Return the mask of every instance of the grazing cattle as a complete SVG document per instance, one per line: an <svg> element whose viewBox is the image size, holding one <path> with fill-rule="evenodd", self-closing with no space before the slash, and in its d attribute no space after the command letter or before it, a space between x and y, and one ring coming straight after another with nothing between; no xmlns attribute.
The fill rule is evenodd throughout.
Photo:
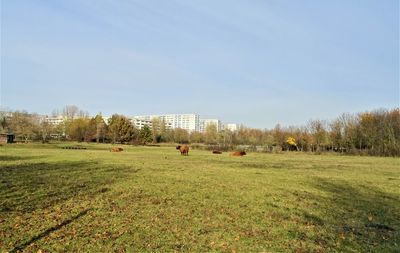
<svg viewBox="0 0 400 253"><path fill-rule="evenodd" d="M217 150L213 150L212 153L215 154L222 154L222 152Z"/></svg>
<svg viewBox="0 0 400 253"><path fill-rule="evenodd" d="M244 151L236 151L230 154L233 156L242 156L246 155L246 152Z"/></svg>
<svg viewBox="0 0 400 253"><path fill-rule="evenodd" d="M189 146L187 145L179 145L175 148L178 150L180 150L181 154L181 155L185 155L188 156L189 148Z"/></svg>
<svg viewBox="0 0 400 253"><path fill-rule="evenodd" d="M123 151L123 148L117 147L112 147L110 151L113 152L119 152Z"/></svg>

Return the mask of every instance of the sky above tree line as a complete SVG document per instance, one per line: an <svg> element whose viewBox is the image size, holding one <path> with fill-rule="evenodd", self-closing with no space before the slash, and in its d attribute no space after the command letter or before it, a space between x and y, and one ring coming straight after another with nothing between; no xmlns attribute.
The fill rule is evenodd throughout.
<svg viewBox="0 0 400 253"><path fill-rule="evenodd" d="M1 0L1 107L47 114L66 105L76 105L90 113L136 115L174 113L198 113L204 118L218 118L226 122L242 123L250 127L269 128L278 123L285 125L297 125L305 123L310 119L332 119L344 112L357 112L381 108L399 107L399 0L334 0L320 1L310 0L226 1L195 1L173 0L169 1L101 0Z"/></svg>

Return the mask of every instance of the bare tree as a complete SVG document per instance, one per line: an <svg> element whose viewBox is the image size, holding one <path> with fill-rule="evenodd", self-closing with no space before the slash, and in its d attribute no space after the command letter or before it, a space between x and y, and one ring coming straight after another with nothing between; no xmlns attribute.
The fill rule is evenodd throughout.
<svg viewBox="0 0 400 253"><path fill-rule="evenodd" d="M313 143L316 147L316 151L318 152L322 150L320 149L327 144L327 139L326 122L321 120L313 120L309 121L309 128L311 132L311 134L313 138Z"/></svg>
<svg viewBox="0 0 400 253"><path fill-rule="evenodd" d="M37 122L39 122L35 119L35 115L29 114L28 113L23 111L24 112L14 111L10 119L10 129L14 132L16 136L20 136L21 137L27 142L32 139L37 129Z"/></svg>
<svg viewBox="0 0 400 253"><path fill-rule="evenodd" d="M208 124L206 127L205 136L205 140L207 144L217 144L218 136L217 126L214 124Z"/></svg>
<svg viewBox="0 0 400 253"><path fill-rule="evenodd" d="M285 135L286 135L280 124L277 124L273 130L274 144L279 147L281 148L284 146L285 140L286 142Z"/></svg>
<svg viewBox="0 0 400 253"><path fill-rule="evenodd" d="M8 123L9 119L7 117L10 113L11 112L4 111L0 111L0 132L8 132L9 128L8 130L9 121Z"/></svg>
<svg viewBox="0 0 400 253"><path fill-rule="evenodd" d="M79 111L79 108L77 106L73 105L68 105L64 107L62 111L62 115L68 119L69 120L73 120L77 115Z"/></svg>
<svg viewBox="0 0 400 253"><path fill-rule="evenodd" d="M49 142L48 141L49 137L53 130L53 126L47 121L45 120L41 120L41 122L39 124L39 132L43 143Z"/></svg>

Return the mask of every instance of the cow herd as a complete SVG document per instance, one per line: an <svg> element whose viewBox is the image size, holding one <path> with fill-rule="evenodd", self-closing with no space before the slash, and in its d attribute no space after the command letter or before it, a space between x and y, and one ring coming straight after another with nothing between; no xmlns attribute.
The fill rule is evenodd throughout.
<svg viewBox="0 0 400 253"><path fill-rule="evenodd" d="M179 150L181 154L181 155L188 156L189 154L189 146L187 145L178 145L177 147L176 145L176 150ZM236 151L230 154L232 156L242 156L246 155L246 152L244 151ZM119 147L113 147L109 150L112 152L119 152L123 151L123 149ZM222 151L217 150L213 150L212 153L213 154L222 154Z"/></svg>
<svg viewBox="0 0 400 253"><path fill-rule="evenodd" d="M179 145L175 147L177 148L176 149L180 151L181 155L188 156L189 150L189 146L187 145ZM232 153L231 152L231 156L242 156L246 155L246 152L244 151L236 151ZM222 151L217 150L213 150L212 153L213 154L222 154Z"/></svg>

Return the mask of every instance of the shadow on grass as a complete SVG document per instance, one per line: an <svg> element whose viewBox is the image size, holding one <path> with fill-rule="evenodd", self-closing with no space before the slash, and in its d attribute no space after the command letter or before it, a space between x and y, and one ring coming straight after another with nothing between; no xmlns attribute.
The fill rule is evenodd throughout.
<svg viewBox="0 0 400 253"><path fill-rule="evenodd" d="M17 161L28 160L44 158L47 157L42 155L40 156L26 156L10 155L1 155L0 157L0 161Z"/></svg>
<svg viewBox="0 0 400 253"><path fill-rule="evenodd" d="M267 170L276 169L300 169L304 170L304 167L299 166L299 163L296 161L286 161L284 164L280 161L274 162L270 161L266 163L265 161L255 161L248 157L231 157L231 159L229 160L212 160L213 165L214 164L220 164L225 167L235 168L246 169L263 169Z"/></svg>
<svg viewBox="0 0 400 253"><path fill-rule="evenodd" d="M75 221L81 217L87 214L91 209L87 209L70 218L55 226L49 228L43 232L33 237L29 240L17 246L9 252L11 253L23 251L26 247L35 242L47 236L51 233L56 231L69 224Z"/></svg>
<svg viewBox="0 0 400 253"><path fill-rule="evenodd" d="M44 208L65 200L81 195L95 195L99 193L105 192L106 186L114 182L125 178L140 170L124 165L110 165L106 166L95 161L64 161L53 163L29 163L14 165L8 165L0 170L0 212L25 211L32 211L39 208Z"/></svg>
<svg viewBox="0 0 400 253"><path fill-rule="evenodd" d="M318 210L324 210L324 217L310 216L306 211L303 218L313 221L314 224L319 225L330 231L331 235L326 235L331 238L341 238L341 243L343 246L356 244L362 252L395 252L396 248L400 247L400 196L392 193L383 192L371 186L358 186L345 181L333 181L319 178L311 183L313 186L324 193L323 195L313 196Z"/></svg>

